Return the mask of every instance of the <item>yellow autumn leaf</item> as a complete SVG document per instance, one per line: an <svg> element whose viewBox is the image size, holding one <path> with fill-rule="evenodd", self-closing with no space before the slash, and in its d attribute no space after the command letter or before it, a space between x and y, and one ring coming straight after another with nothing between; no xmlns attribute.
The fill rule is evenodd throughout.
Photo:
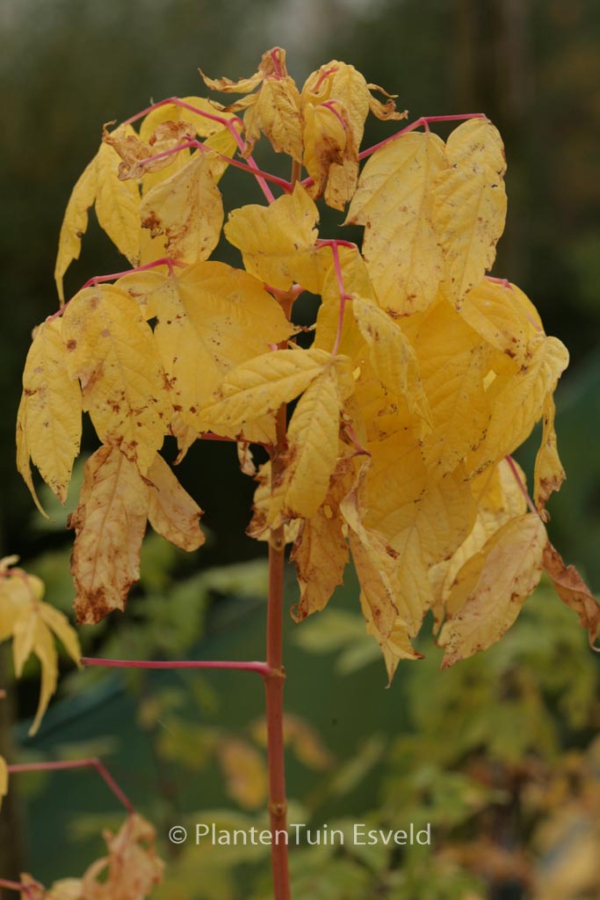
<svg viewBox="0 0 600 900"><path fill-rule="evenodd" d="M567 350L559 340L551 336L540 340L531 351L526 362L515 375L497 375L486 393L491 415L484 440L467 456L467 463L470 470L480 469L491 462L508 455L521 445L542 415L547 394L554 391L559 377L568 365L569 358Z"/></svg>
<svg viewBox="0 0 600 900"><path fill-rule="evenodd" d="M556 434L554 424L556 409L552 393L548 393L544 399L543 410L543 427L541 444L536 456L534 472L534 502L543 520L548 521L549 515L545 508L547 502L552 492L559 490L566 476L558 454Z"/></svg>
<svg viewBox="0 0 600 900"><path fill-rule="evenodd" d="M331 360L330 354L318 349L303 350L297 349L272 351L254 358L234 368L223 380L212 402L201 410L202 417L216 433L243 440L246 427L263 416L273 415L283 403L288 403L301 394L316 377L322 373ZM274 439L274 418L272 425L265 428L265 440L270 441Z"/></svg>
<svg viewBox="0 0 600 900"><path fill-rule="evenodd" d="M207 259L218 244L224 217L222 198L216 183L212 153L197 151L185 166L157 184L145 195L140 210L142 227L149 229L152 237L164 236L164 249L172 259L193 263ZM157 258L163 255L163 244L157 254Z"/></svg>
<svg viewBox="0 0 600 900"><path fill-rule="evenodd" d="M515 621L525 600L538 584L542 572L544 547L548 541L543 523L537 515L527 514L512 519L495 532L479 553L469 559L457 574L448 597L448 606L454 613L445 623L440 634L439 644L446 649L442 665L444 668L487 648L499 640ZM460 605L454 602L455 593L462 596Z"/></svg>
<svg viewBox="0 0 600 900"><path fill-rule="evenodd" d="M81 239L87 230L88 222L88 211L96 199L98 184L97 161L95 157L88 165L76 183L69 199L61 228L54 275L61 304L64 303L64 292L63 281L64 275L73 260L78 259L81 251Z"/></svg>
<svg viewBox="0 0 600 900"><path fill-rule="evenodd" d="M288 427L287 444L281 474L272 484L268 522L276 527L280 522L280 516L287 519L297 517L309 518L314 515L326 496L330 479L338 460L340 411L346 396L343 385L339 383L336 368L332 364L309 384L297 404ZM350 380L346 387L351 393L354 384Z"/></svg>
<svg viewBox="0 0 600 900"><path fill-rule="evenodd" d="M79 505L69 520L69 524L76 532L71 569L77 591L75 609L79 624L95 624L114 609L124 609L130 587L139 577L139 559L149 505L148 487L133 464L116 448L104 445L90 457L86 464Z"/></svg>
<svg viewBox="0 0 600 900"><path fill-rule="evenodd" d="M522 515L527 512L527 501L507 459L502 459L497 465L489 467L469 482L469 486L476 512L476 517L471 530L458 549L448 559L444 559L436 565L434 580L439 586L439 602L438 611L440 615L449 594L456 575L467 561L481 551L488 540L507 522ZM523 484L527 484L525 475L516 462L512 461Z"/></svg>
<svg viewBox="0 0 600 900"><path fill-rule="evenodd" d="M414 349L398 325L379 307L355 295L352 302L352 312L360 330L369 348L369 357L373 370L384 386L390 393L403 395L412 414L423 422L424 430L431 430L432 423L428 400L421 382L417 357Z"/></svg>
<svg viewBox="0 0 600 900"><path fill-rule="evenodd" d="M82 893L82 883L80 879L62 879L54 884L43 900L84 900Z"/></svg>
<svg viewBox="0 0 600 900"><path fill-rule="evenodd" d="M504 229L506 213L506 195L503 178L506 167L503 143L497 130L487 119L473 118L463 123L452 132L446 144L447 167L439 173L432 187L433 215L435 234L444 254L445 272L445 285L454 303L459 307L465 294L483 278L485 272L491 268L496 254L496 244Z"/></svg>
<svg viewBox="0 0 600 900"><path fill-rule="evenodd" d="M82 879L82 897L86 900L142 900L149 897L155 885L161 883L164 865L156 852L156 831L149 823L137 813L129 816L117 834L113 835L110 831L104 831L103 836L107 844L108 855L94 863L88 868Z"/></svg>
<svg viewBox="0 0 600 900"><path fill-rule="evenodd" d="M388 637L398 617L398 594L396 553L380 532L364 526L361 497L368 466L366 462L357 476L356 485L340 503L340 510L349 530L348 536L354 563L373 629L379 634Z"/></svg>
<svg viewBox="0 0 600 900"><path fill-rule="evenodd" d="M487 342L515 363L511 371L515 371L517 365L523 365L528 357L531 347L541 339L542 329L537 313L527 297L514 285L507 286L493 282L485 278L466 294L460 309L460 317Z"/></svg>
<svg viewBox="0 0 600 900"><path fill-rule="evenodd" d="M459 462L476 449L484 439L490 418L490 406L485 390L484 377L488 369L491 349L487 343L482 342L478 334L465 323L449 303L442 299L429 309L421 323L414 341L422 384L429 403L433 430L424 436L424 455L428 466L435 470L437 478L453 470Z"/></svg>
<svg viewBox="0 0 600 900"><path fill-rule="evenodd" d="M292 617L298 622L303 620L309 615L325 608L336 586L342 583L343 575L349 556L348 545L343 532L343 522L339 510L340 502L351 487L354 476L354 466L352 460L345 458L340 460L332 478L324 502L312 516L301 521L300 529L293 546L290 558L295 563L300 591L299 603L292 610Z"/></svg>
<svg viewBox="0 0 600 900"><path fill-rule="evenodd" d="M18 410L16 428L16 466L30 492L32 497L39 512L48 520L49 516L42 507L36 492L31 470L30 462L31 458L30 451L27 439L27 397L22 397Z"/></svg>
<svg viewBox="0 0 600 900"><path fill-rule="evenodd" d="M78 664L81 656L78 638L64 614L43 601L44 586L40 579L19 568L11 568L18 558L13 557L3 560L0 566L0 642L13 637L13 657L16 677L20 679L25 664L33 652L40 662L42 679L39 703L35 718L29 732L31 736L36 733L50 700L56 689L58 674L58 655L53 637L58 638L71 658Z"/></svg>
<svg viewBox="0 0 600 900"><path fill-rule="evenodd" d="M170 417L171 409L166 392L164 373L151 327L145 322L136 301L113 286L101 285L80 292L69 304L63 318L62 337L66 347L67 366L72 377L77 377L81 383L85 408L88 412L102 442L117 446L145 472L162 445Z"/></svg>
<svg viewBox="0 0 600 900"><path fill-rule="evenodd" d="M238 805L245 809L256 809L263 805L268 795L268 775L266 763L262 754L248 741L237 738L228 737L218 742L217 757L225 779L227 793Z"/></svg>
<svg viewBox="0 0 600 900"><path fill-rule="evenodd" d="M282 290L288 290L295 281L314 293L319 293L323 278L331 263L331 252L329 248L318 249L315 244L318 234L315 226L319 219L318 209L304 188L298 182L292 194L281 196L267 207L260 205L249 205L232 211L224 229L227 240L241 251L246 270L267 284Z"/></svg>
<svg viewBox="0 0 600 900"><path fill-rule="evenodd" d="M396 316L407 315L426 308L433 302L444 273L443 255L434 229L432 188L435 180L447 167L443 142L434 134L408 133L378 149L364 167L345 223L366 225L363 246L363 254L381 306Z"/></svg>
<svg viewBox="0 0 600 900"><path fill-rule="evenodd" d="M147 479L150 483L149 488L148 518L154 530L175 545L187 551L197 550L204 542L205 538L199 526L199 520L203 512L178 481L171 469L158 453L147 473Z"/></svg>
<svg viewBox="0 0 600 900"><path fill-rule="evenodd" d="M360 597L361 608L365 622L367 633L375 638L382 652L388 676L388 687L391 683L398 664L403 659L415 660L423 658L423 654L415 650L412 646L409 633L405 624L401 617L397 617L393 624L389 634L384 634L375 626L372 611L362 591Z"/></svg>
<svg viewBox="0 0 600 900"><path fill-rule="evenodd" d="M205 406L224 378L235 366L266 353L270 344L278 344L294 333L294 326L288 322L279 305L253 276L219 262L210 261L196 264L166 280L164 287L155 296L154 305L158 319L154 335L171 390L173 404L178 407L184 423L199 430L209 427L200 414L200 409Z"/></svg>
<svg viewBox="0 0 600 900"><path fill-rule="evenodd" d="M43 478L64 506L73 465L80 448L82 399L79 385L71 377L66 365L67 352L62 337L62 320L58 318L44 323L37 328L26 361L23 376L23 409L21 422L26 434L25 439L27 450Z"/></svg>

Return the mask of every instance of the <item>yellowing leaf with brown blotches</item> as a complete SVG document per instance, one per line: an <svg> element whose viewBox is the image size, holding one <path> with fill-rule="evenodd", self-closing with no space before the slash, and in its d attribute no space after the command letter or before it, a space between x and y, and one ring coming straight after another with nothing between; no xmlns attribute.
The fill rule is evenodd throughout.
<svg viewBox="0 0 600 900"><path fill-rule="evenodd" d="M208 427L199 413L220 386L223 379L235 366L266 353L270 344L278 344L296 331L285 317L279 305L253 276L219 262L208 261L187 267L181 274L173 275L155 297L155 308L158 319L154 334L170 387L172 397L184 423L200 430Z"/></svg>
<svg viewBox="0 0 600 900"><path fill-rule="evenodd" d="M212 402L202 409L202 417L216 433L239 439L250 439L245 437L246 429L263 416L274 414L282 404L290 402L303 392L316 377L322 373L331 359L331 355L321 350L309 350L289 349L275 351L256 357L232 370L224 379ZM274 418L265 425L264 440L270 442L275 438Z"/></svg>
<svg viewBox="0 0 600 900"><path fill-rule="evenodd" d="M18 557L8 557L0 562L0 642L12 637L14 666L16 677L20 679L25 664L32 653L40 660L42 679L40 697L37 712L29 734L35 734L50 700L56 689L58 673L58 657L54 637L58 638L71 658L78 664L81 656L78 638L64 614L43 601L44 586L40 579L19 568L12 568Z"/></svg>
<svg viewBox="0 0 600 900"><path fill-rule="evenodd" d="M301 99L305 125L304 130L304 164L315 183L314 196L319 197L324 191L326 204L342 210L355 191L358 174L358 151L363 136L365 120L370 109L378 118L401 119L407 114L395 112L395 104L390 96L384 107L371 96L371 89L382 90L373 85L367 85L365 78L351 65L334 60L310 75L303 86Z"/></svg>
<svg viewBox="0 0 600 900"><path fill-rule="evenodd" d="M341 501L340 510L349 530L349 541L354 563L366 604L369 610L373 628L379 635L389 636L398 617L398 609L397 554L379 531L364 526L363 500L364 484L369 464L365 463L358 475L354 489Z"/></svg>
<svg viewBox="0 0 600 900"><path fill-rule="evenodd" d="M522 515L527 512L527 501L507 459L502 459L497 465L489 467L470 481L468 486L472 495L476 516L473 526L468 535L451 557L437 564L433 580L439 587L437 612L439 621L443 605L447 600L453 583L458 572L469 559L479 553L489 539L507 522ZM523 485L526 485L526 476L513 459L512 463Z"/></svg>
<svg viewBox="0 0 600 900"><path fill-rule="evenodd" d="M513 371L525 363L531 350L541 339L543 331L536 312L524 294L515 286L495 283L485 278L466 294L460 309L460 317L486 341L514 362Z"/></svg>
<svg viewBox="0 0 600 900"><path fill-rule="evenodd" d="M246 270L270 286L287 291L295 281L314 293L319 293L324 274L331 264L331 252L328 248L318 249L315 244L318 234L315 226L319 219L318 209L299 182L291 195L283 195L268 206L250 205L232 211L224 229L227 240L241 251Z"/></svg>
<svg viewBox="0 0 600 900"><path fill-rule="evenodd" d="M152 238L163 235L165 250L172 259L192 263L207 259L215 248L219 240L224 216L221 193L216 185L212 155L208 152L197 151L183 168L159 183L145 195L140 210L142 226L150 230ZM161 246L156 257L164 254Z"/></svg>
<svg viewBox="0 0 600 900"><path fill-rule="evenodd" d="M248 741L237 738L227 738L220 741L218 745L217 757L224 776L228 795L244 809L255 809L263 805L268 795L268 774L265 760L262 754Z"/></svg>
<svg viewBox="0 0 600 900"><path fill-rule="evenodd" d="M155 829L142 817L137 813L129 816L117 834L113 835L110 831L105 831L103 835L108 847L108 856L92 864L87 870L82 879L82 897L86 900L144 900L149 897L155 885L161 883L164 864L157 855L155 846L156 836Z"/></svg>
<svg viewBox="0 0 600 900"><path fill-rule="evenodd" d="M199 520L203 512L178 481L171 469L161 456L157 454L147 473L149 502L148 507L148 518L154 530L172 543L186 551L196 550L204 543L205 537L199 526Z"/></svg>
<svg viewBox="0 0 600 900"><path fill-rule="evenodd" d="M506 213L506 195L503 178L506 167L503 143L497 130L487 119L475 118L463 123L452 132L446 144L446 157L448 165L436 178L432 188L434 230L444 255L446 289L458 309L466 292L481 281L486 271L491 268L496 254L496 244L504 229Z"/></svg>
<svg viewBox="0 0 600 900"><path fill-rule="evenodd" d="M79 385L71 377L66 365L67 352L62 336L62 321L58 318L43 323L36 330L27 358L23 375L23 406L21 422L27 450L43 478L64 506L74 460L80 448L82 399Z"/></svg>
<svg viewBox="0 0 600 900"><path fill-rule="evenodd" d="M171 411L166 393L164 373L151 328L145 321L136 302L113 286L101 285L80 292L68 305L63 318L62 336L66 349L67 366L72 376L80 380L83 393L84 408L88 411L100 439L105 443L118 447L145 472L163 443Z"/></svg>
<svg viewBox="0 0 600 900"><path fill-rule="evenodd" d="M438 642L446 650L442 664L444 668L487 648L500 639L516 619L525 600L538 584L542 572L544 548L547 541L544 525L537 515L527 514L510 520L491 537L478 554L470 558L457 574L448 596L448 608L454 611L443 627ZM460 603L455 602L456 595L461 598Z"/></svg>
<svg viewBox="0 0 600 900"><path fill-rule="evenodd" d="M556 409L552 393L548 393L544 399L543 414L543 428L541 445L536 456L534 472L534 502L543 520L548 521L550 516L544 507L552 492L559 490L566 476L558 454L556 434L554 424Z"/></svg>
<svg viewBox="0 0 600 900"><path fill-rule="evenodd" d="M447 166L443 142L434 134L409 133L386 144L375 152L364 167L345 223L366 225L363 244L363 254L381 306L396 316L407 315L426 308L433 302L444 273L443 255L434 229L432 187L435 180Z"/></svg>
<svg viewBox="0 0 600 900"><path fill-rule="evenodd" d="M115 608L123 611L131 585L139 579L139 559L149 506L148 486L142 479L135 464L116 448L104 445L90 457L86 464L79 505L69 520L69 524L76 532L71 569L77 591L75 608L79 624L95 624Z"/></svg>
<svg viewBox="0 0 600 900"><path fill-rule="evenodd" d="M567 567L558 551L548 542L544 549L543 564L546 572L552 580L560 599L578 614L581 625L588 631L591 645L596 640L600 629L600 606L575 568L571 565Z"/></svg>
<svg viewBox="0 0 600 900"><path fill-rule="evenodd" d="M351 487L354 474L354 466L351 460L342 459L339 463L324 501L314 515L302 521L298 535L294 543L290 559L295 562L300 591L300 603L291 611L295 621L301 621L311 614L325 608L336 586L342 583L344 570L349 558L348 545L343 534L343 522L339 510L339 504Z"/></svg>
<svg viewBox="0 0 600 900"><path fill-rule="evenodd" d="M498 375L485 393L489 404L491 416L484 440L469 454L467 462L470 469L482 468L490 462L510 454L528 437L535 424L542 415L547 394L554 391L559 377L568 365L569 358L567 350L559 340L553 337L547 337L535 344L525 364L513 375Z"/></svg>
<svg viewBox="0 0 600 900"><path fill-rule="evenodd" d="M262 131L267 136L276 152L285 152L300 163L302 159L302 118L300 108L300 96L294 81L287 73L285 50L276 47L263 54L258 70L253 76L235 82L227 78L211 79L200 72L208 88L227 93L249 93L259 87L257 92L229 106L228 111L247 109L244 117L245 133L244 156L250 156Z"/></svg>

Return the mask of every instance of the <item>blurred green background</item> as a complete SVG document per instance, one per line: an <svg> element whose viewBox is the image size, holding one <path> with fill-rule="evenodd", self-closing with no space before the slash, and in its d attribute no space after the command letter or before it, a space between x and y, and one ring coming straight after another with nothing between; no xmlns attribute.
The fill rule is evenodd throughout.
<svg viewBox="0 0 600 900"><path fill-rule="evenodd" d="M557 394L559 447L569 480L550 505L552 538L600 591L600 7L595 0L0 0L0 96L2 97L0 186L0 278L6 323L0 333L0 551L19 554L27 566L34 560L54 587L56 601L67 610L72 596L67 570L70 536L40 528L14 465L14 425L31 329L58 306L52 276L60 222L73 183L97 149L103 123L129 117L153 100L203 92L198 71L235 78L253 73L263 50L277 44L287 48L289 71L299 82L332 57L354 64L371 81L397 94L412 120L420 115L484 111L502 131L508 159L507 189L510 204L494 274L515 280L537 304L548 332L560 336L571 352L571 363ZM254 483L238 473L234 449L208 443L193 449L180 468L181 480L204 508L211 538L196 560L166 559L132 601L131 630L120 623L99 636L90 635L91 652L120 641L129 656L155 646L171 612L156 596L183 590L178 615L185 617L192 602L198 617L187 636L203 641L201 653L249 658L261 655L262 589L249 576L224 588L205 573L263 555L264 548L243 536ZM355 675L336 670L333 657L290 647L290 710L313 722L336 759L336 770L365 754L362 786L354 796L324 799L321 815L353 815L363 809L375 809L383 776L373 774L385 751L377 735L400 735L410 718L405 713L407 686L415 678L413 667L401 668L391 690L385 693L382 665L372 662L356 637ZM0 871L27 863L41 879L78 874L92 858L92 848L63 858L50 833L64 836L68 810L111 807L101 799L101 787L88 790L89 781L52 779L53 803L42 793L25 814L17 795L0 815ZM28 753L57 753L59 746L104 736L128 723L146 688L111 680L56 705L38 739L25 745ZM261 713L260 686L239 686L239 681L210 679L207 697L191 698L185 689L189 710L219 710L209 719L207 766L224 736L215 734L217 725L235 734ZM80 261L73 265L67 277L68 295L92 275L124 267L107 238L92 224ZM122 732L118 758L124 785L140 798L155 791L148 746L138 746ZM313 784L301 765L291 764L291 795L305 800L323 787ZM489 894L496 899L525 896L523 883L487 881ZM36 680L20 688L17 717L26 718L35 709ZM232 190L239 190L240 203L258 199L250 179L232 174ZM410 900L469 896L472 885L459 886L456 894L419 893L413 884ZM548 628L559 649L563 629L577 628L572 616ZM338 604L350 611L357 609L351 576ZM201 795L179 796L186 813L206 805ZM226 802L210 776L206 804ZM379 123L370 126L365 140L378 140L389 131ZM159 652L190 648L175 635ZM256 602L238 596L249 577ZM142 590L156 597L152 611L143 610ZM531 472L532 448L525 448L520 459ZM0 703L0 733L11 710ZM133 626L147 624L137 645ZM579 685L577 666L564 676ZM212 895L227 900L222 881ZM292 581L288 593L290 607L297 597ZM421 690L441 691L442 680ZM185 593L187 581L202 600ZM583 748L585 739L564 738Z"/></svg>

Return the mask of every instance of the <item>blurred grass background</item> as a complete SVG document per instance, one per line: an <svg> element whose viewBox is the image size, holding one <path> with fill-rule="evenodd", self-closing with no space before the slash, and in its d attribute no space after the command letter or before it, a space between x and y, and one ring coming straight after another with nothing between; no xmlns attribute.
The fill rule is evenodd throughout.
<svg viewBox="0 0 600 900"><path fill-rule="evenodd" d="M0 6L2 127L0 181L0 277L5 326L0 332L0 388L4 409L0 422L0 551L20 554L25 565L36 559L65 609L73 597L67 573L70 536L33 526L32 504L14 466L14 429L21 373L33 326L57 307L52 275L60 222L72 185L97 148L103 122L125 119L154 100L203 92L197 66L212 76L240 77L254 72L262 51L276 44L287 47L289 69L298 82L332 57L352 63L370 80L398 94L398 106L409 110L411 120L421 115L484 111L501 130L507 150L509 214L493 273L519 283L540 310L547 331L563 339L571 353L571 366L559 386L557 428L568 481L551 503L551 534L567 561L577 563L596 591L600 590L600 231L600 6L591 0L224 0L219 4L197 0L2 0ZM254 484L237 471L234 449L206 443L189 454L181 467L180 479L205 509L211 540L195 561L165 559L144 591L156 595L191 581L199 592L194 610L212 609L207 633L202 615L190 631L207 655L261 656L262 607L247 599L225 599L240 592L192 582L211 569L263 556L264 548L243 535ZM340 675L329 656L309 656L293 644L294 627L288 622L290 709L314 724L339 765L364 752L372 773L349 803L323 807L327 814L343 815L376 805L382 774L373 774L383 751L369 737L399 735L408 723L404 712L409 668L401 668L393 687L385 693L381 664ZM26 744L28 753L54 752L63 744L106 735L128 722L132 734L121 732L118 762L126 787L139 797L156 790L150 749L136 746L132 712L141 688L116 681L58 704L36 742ZM50 779L18 832L29 835L21 847L13 835L24 809L17 796L0 816L0 857L4 869L28 863L40 878L77 873L62 866L72 859L58 852L72 808L110 808L88 781L68 782ZM217 724L234 733L259 715L262 698L257 688L225 677L212 685L218 715L208 717L214 751ZM154 645L171 612L158 601L146 615L141 596L132 605L131 629L120 626L89 639L92 650L122 641L132 656ZM93 274L122 269L123 262L93 222L80 259L67 275L68 295ZM291 796L307 798L316 789L301 764L291 763ZM229 189L243 203L259 199L251 179L233 172ZM17 716L25 719L35 706L36 679L19 690ZM356 609L356 595L351 576L336 604ZM213 623L226 607L235 611L228 629ZM367 131L366 140L377 140L389 132L378 122ZM211 700L186 697L187 709L202 709ZM212 772L207 802L221 803ZM191 793L187 811L203 805L203 798ZM133 635L147 616L147 630L138 643ZM531 472L531 445L519 458ZM176 635L165 653L183 649ZM189 598L181 601L177 615L185 617ZM288 605L295 603L296 591L290 582ZM356 643L357 666L366 652ZM0 657L0 677L11 668ZM8 704L0 704L0 716L8 717Z"/></svg>

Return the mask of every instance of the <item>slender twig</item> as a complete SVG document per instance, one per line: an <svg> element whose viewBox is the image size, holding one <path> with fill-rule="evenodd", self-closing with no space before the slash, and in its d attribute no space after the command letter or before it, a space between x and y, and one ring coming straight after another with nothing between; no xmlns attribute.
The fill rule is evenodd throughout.
<svg viewBox="0 0 600 900"><path fill-rule="evenodd" d="M531 512L538 516L541 516L535 505L525 485L524 485L512 456L509 455L505 457L519 488L524 496Z"/></svg>
<svg viewBox="0 0 600 900"><path fill-rule="evenodd" d="M186 660L182 661L126 660L82 657L80 661L82 665L90 667L125 668L148 669L161 669L165 670L174 669L226 669L256 672L264 677L268 677L272 674L269 666L266 662L250 661L236 661Z"/></svg>
<svg viewBox="0 0 600 900"><path fill-rule="evenodd" d="M20 764L12 764L7 767L9 773L13 774L30 772L71 770L85 768L94 768L103 779L111 791L132 816L135 812L134 806L100 760L96 758L90 758L81 760L65 761L50 761Z"/></svg>

